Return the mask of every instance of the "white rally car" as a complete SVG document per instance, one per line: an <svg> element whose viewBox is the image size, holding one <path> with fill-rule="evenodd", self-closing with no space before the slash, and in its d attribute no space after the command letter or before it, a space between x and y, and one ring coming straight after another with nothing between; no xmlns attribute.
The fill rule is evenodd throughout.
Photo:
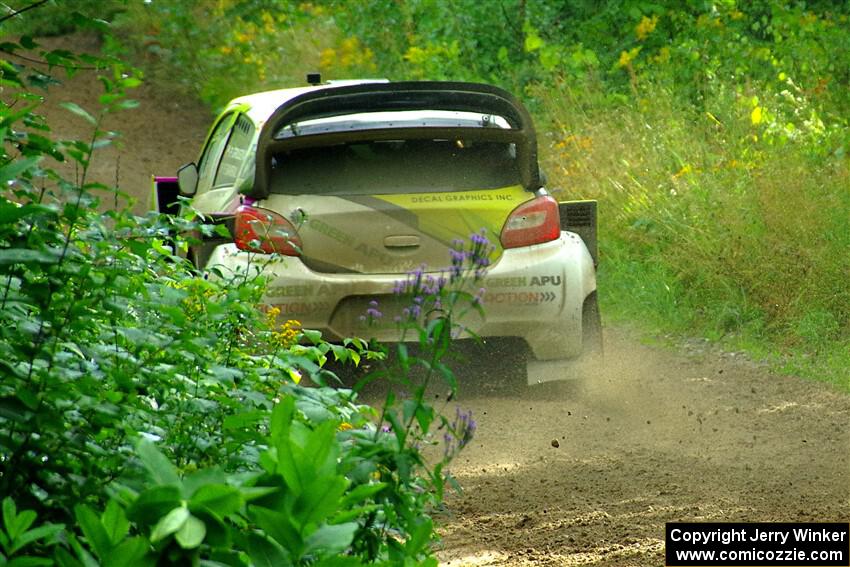
<svg viewBox="0 0 850 567"><path fill-rule="evenodd" d="M234 241L209 240L191 249L191 259L200 267L216 265L235 270L262 263L272 276L264 302L279 307L282 317L299 320L304 328L321 330L330 340L367 333L389 342L399 338L391 324L364 329L362 317L373 300L385 311L395 309L394 288L410 271L421 267L438 273L448 265L453 244L474 234L484 235L495 247L483 285L484 318L474 315L463 323L481 337L510 337L524 342L530 351L527 380L532 383L573 377L568 363L601 350L601 328L596 290L596 203L592 201L557 202L542 185L538 168L536 136L529 113L518 100L501 88L475 83L358 81L313 84L309 86L258 93L234 99L214 122L197 162L182 167L175 178L155 178L154 202L161 212L175 212L178 194L191 198L191 206L211 219L227 219Z"/></svg>

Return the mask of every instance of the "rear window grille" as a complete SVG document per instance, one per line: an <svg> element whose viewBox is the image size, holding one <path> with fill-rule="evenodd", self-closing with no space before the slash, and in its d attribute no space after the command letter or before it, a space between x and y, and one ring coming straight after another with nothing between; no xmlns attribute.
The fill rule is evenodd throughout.
<svg viewBox="0 0 850 567"><path fill-rule="evenodd" d="M562 225L570 227L589 227L594 225L595 213L595 203L571 203L569 207L560 207Z"/></svg>

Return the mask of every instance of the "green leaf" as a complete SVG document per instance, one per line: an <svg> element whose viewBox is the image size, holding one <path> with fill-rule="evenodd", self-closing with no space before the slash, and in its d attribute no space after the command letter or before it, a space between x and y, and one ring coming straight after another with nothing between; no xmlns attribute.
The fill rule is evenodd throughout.
<svg viewBox="0 0 850 567"><path fill-rule="evenodd" d="M7 164L0 168L0 185L4 186L10 181L18 178L24 172L32 168L40 161L41 157L30 157L28 158L15 160ZM22 209L25 207L19 207Z"/></svg>
<svg viewBox="0 0 850 567"><path fill-rule="evenodd" d="M161 517L180 504L181 496L179 489L175 486L157 486L143 492L133 503L128 510L127 515L129 519L141 527L148 527L158 522Z"/></svg>
<svg viewBox="0 0 850 567"><path fill-rule="evenodd" d="M172 464L156 447L151 441L142 439L137 446L137 453L144 466L149 472L156 483L162 485L180 485L180 479L176 470Z"/></svg>
<svg viewBox="0 0 850 567"><path fill-rule="evenodd" d="M209 468L196 471L186 476L182 480L182 495L184 499L189 499L202 487L206 485L220 485L225 484L227 480L227 476L224 472L217 468Z"/></svg>
<svg viewBox="0 0 850 567"><path fill-rule="evenodd" d="M5 564L5 567L31 567L48 566L53 565L53 560L46 558L32 557L28 557L17 557Z"/></svg>
<svg viewBox="0 0 850 567"><path fill-rule="evenodd" d="M223 428L226 430L240 430L250 427L254 427L264 419L267 413L255 409L255 411L249 411L227 416L223 422Z"/></svg>
<svg viewBox="0 0 850 567"><path fill-rule="evenodd" d="M307 339L314 344L319 344L322 339L322 334L320 331L307 329L302 329L302 332Z"/></svg>
<svg viewBox="0 0 850 567"><path fill-rule="evenodd" d="M387 411L385 415L386 420L390 423L393 432L398 442L399 447L403 447L405 445L407 433L401 422L399 422L396 412L392 411Z"/></svg>
<svg viewBox="0 0 850 567"><path fill-rule="evenodd" d="M131 99L127 99L120 102L116 105L116 108L124 110L137 108L141 104L137 100Z"/></svg>
<svg viewBox="0 0 850 567"><path fill-rule="evenodd" d="M270 537L295 556L300 557L304 544L301 536L293 526L289 516L263 507L251 506L250 511L252 517L259 527Z"/></svg>
<svg viewBox="0 0 850 567"><path fill-rule="evenodd" d="M112 545L117 545L120 541L126 537L129 532L129 522L124 511L118 503L114 500L109 500L102 518L102 524L108 537Z"/></svg>
<svg viewBox="0 0 850 567"><path fill-rule="evenodd" d="M48 207L41 205L28 204L22 206L8 201L0 202L0 224L10 224L28 216L39 214L53 214L53 210ZM3 183L2 177L0 183Z"/></svg>
<svg viewBox="0 0 850 567"><path fill-rule="evenodd" d="M97 557L103 558L112 548L112 544L103 525L95 512L89 507L85 505L79 505L74 508L76 521Z"/></svg>
<svg viewBox="0 0 850 567"><path fill-rule="evenodd" d="M295 455L290 434L292 418L294 411L294 400L290 397L286 397L272 410L271 425L271 439L278 452L278 470L282 474L287 485L296 495L301 493L303 489L303 483L298 468L298 460Z"/></svg>
<svg viewBox="0 0 850 567"><path fill-rule="evenodd" d="M198 547L203 541L206 534L206 527L204 522L195 516L190 515L176 533L175 538L180 546L185 549L193 549Z"/></svg>
<svg viewBox="0 0 850 567"><path fill-rule="evenodd" d="M39 390L34 391L23 387L16 392L16 397L30 410L35 410L39 408L40 403Z"/></svg>
<svg viewBox="0 0 850 567"><path fill-rule="evenodd" d="M317 524L322 523L328 519L335 511L340 509L340 501L348 484L347 479L341 475L335 478L319 477L311 484L312 489L305 490L302 516L301 525Z"/></svg>
<svg viewBox="0 0 850 567"><path fill-rule="evenodd" d="M321 550L324 555L333 555L344 552L350 545L359 526L354 522L336 525L324 525L308 537L306 541L306 547L304 553L312 553Z"/></svg>
<svg viewBox="0 0 850 567"><path fill-rule="evenodd" d="M203 485L192 496L189 503L190 508L201 507L216 515L222 519L236 512L240 509L244 502L240 492L237 488L225 485Z"/></svg>
<svg viewBox="0 0 850 567"><path fill-rule="evenodd" d="M333 475L336 471L338 452L338 446L336 438L336 430L337 424L333 421L326 421L318 426L310 435L304 449L304 453L309 456L310 463L313 465L314 470L311 474L323 476Z"/></svg>
<svg viewBox="0 0 850 567"><path fill-rule="evenodd" d="M17 514L15 502L11 497L6 497L2 503L2 512L5 529L10 538L14 540L20 532L17 526Z"/></svg>
<svg viewBox="0 0 850 567"><path fill-rule="evenodd" d="M57 256L41 250L17 248L9 248L7 249L0 249L0 265L19 264L49 264L57 262Z"/></svg>
<svg viewBox="0 0 850 567"><path fill-rule="evenodd" d="M160 541L181 529L188 520L190 516L189 510L182 505L173 509L157 523L152 532L149 540L153 543Z"/></svg>
<svg viewBox="0 0 850 567"><path fill-rule="evenodd" d="M433 521L424 515L413 530L408 539L405 543L405 547L410 555L417 556L422 552L425 547L429 545L433 531Z"/></svg>
<svg viewBox="0 0 850 567"><path fill-rule="evenodd" d="M95 560L93 556L82 546L77 538L71 533L67 535L69 544L84 567L100 567L99 562Z"/></svg>
<svg viewBox="0 0 850 567"><path fill-rule="evenodd" d="M405 399L402 405L403 415L403 421L406 423L410 422L415 414L420 404L417 400L413 399Z"/></svg>
<svg viewBox="0 0 850 567"><path fill-rule="evenodd" d="M345 495L340 504L340 508L344 509L361 502L375 495L386 488L389 484L382 482L378 482L376 483L359 485Z"/></svg>
<svg viewBox="0 0 850 567"><path fill-rule="evenodd" d="M540 36L533 32L531 32L525 37L524 46L526 52L532 52L539 49L545 45L544 41Z"/></svg>
<svg viewBox="0 0 850 567"><path fill-rule="evenodd" d="M97 125L97 119L84 109L75 103L71 102L62 102L59 106L86 120L88 122L93 125Z"/></svg>
<svg viewBox="0 0 850 567"><path fill-rule="evenodd" d="M281 487L271 486L273 487L241 487L240 490L243 499L247 502L270 495L281 490Z"/></svg>
<svg viewBox="0 0 850 567"><path fill-rule="evenodd" d="M150 544L145 538L139 537L133 537L122 542L103 558L102 565L113 567L127 567L139 565L143 565L143 560L150 549Z"/></svg>
<svg viewBox="0 0 850 567"><path fill-rule="evenodd" d="M293 564L286 553L280 546L257 534L251 533L248 537L248 553L253 564L257 567L284 567Z"/></svg>
<svg viewBox="0 0 850 567"><path fill-rule="evenodd" d="M14 546L10 551L12 553L19 549L23 548L30 543L38 540L52 537L64 529L64 525L60 524L51 524L45 524L24 533L19 537L17 539Z"/></svg>
<svg viewBox="0 0 850 567"><path fill-rule="evenodd" d="M0 417L13 421L24 423L30 420L33 415L20 400L14 397L0 398ZM11 367L4 361L0 361L0 365L4 366L13 373L16 374L17 367ZM4 515L5 513L5 499L4 501ZM11 506L14 506L13 501ZM8 524L6 524L8 530Z"/></svg>
<svg viewBox="0 0 850 567"><path fill-rule="evenodd" d="M56 564L60 567L82 567L82 563L75 559L67 549L61 547L57 547L55 555Z"/></svg>
<svg viewBox="0 0 850 567"><path fill-rule="evenodd" d="M31 510L24 510L17 515L15 528L17 535L12 540L16 540L23 536L24 532L28 529L37 518L37 514Z"/></svg>

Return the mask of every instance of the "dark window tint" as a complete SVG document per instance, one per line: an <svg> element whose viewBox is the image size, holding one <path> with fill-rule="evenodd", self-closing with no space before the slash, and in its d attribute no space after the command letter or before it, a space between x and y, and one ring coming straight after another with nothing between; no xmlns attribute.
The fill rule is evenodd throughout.
<svg viewBox="0 0 850 567"><path fill-rule="evenodd" d="M199 162L199 177L198 192L201 193L209 189L213 181L213 176L216 170L223 147L227 140L230 133L233 122L233 113L221 119L215 128L203 152L203 154Z"/></svg>
<svg viewBox="0 0 850 567"><path fill-rule="evenodd" d="M520 184L514 145L496 142L464 142L457 140L398 140L393 141L362 142L314 148L299 149L277 154L272 159L271 192L282 194L384 194L418 192L445 192L497 188Z"/></svg>
<svg viewBox="0 0 850 567"><path fill-rule="evenodd" d="M250 120L241 114L236 121L229 139L222 155L213 185L215 186L232 185L235 181L242 167L246 156L250 150L251 142L253 138L254 128Z"/></svg>

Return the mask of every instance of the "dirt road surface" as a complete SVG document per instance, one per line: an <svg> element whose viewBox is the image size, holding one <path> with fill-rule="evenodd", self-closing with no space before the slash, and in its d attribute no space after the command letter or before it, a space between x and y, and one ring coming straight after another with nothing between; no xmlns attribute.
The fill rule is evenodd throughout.
<svg viewBox="0 0 850 567"><path fill-rule="evenodd" d="M449 498L442 520L443 541L440 556L447 566L656 566L664 564L664 525L670 521L846 521L850 515L850 470L848 466L850 397L826 385L774 374L738 355L718 352L695 340L678 349L644 346L632 333L608 328L605 370L587 380L585 387L560 395L528 389L523 393L487 394L490 382L504 378L504 368L480 369L464 387L461 406L471 410L479 425L476 437L451 469L465 491Z"/></svg>
<svg viewBox="0 0 850 567"><path fill-rule="evenodd" d="M696 341L677 350L648 347L626 331L610 328L606 330L607 352L605 370L587 381L585 388L554 395L553 390L514 390L492 386L516 378L514 368L487 361L462 378L461 406L472 411L479 425L476 437L451 469L465 490L461 495L450 495L440 518L443 540L438 554L446 566L663 566L664 523L670 521L844 521L850 520L850 428L850 397L826 385L774 374L742 357L705 349ZM191 100L177 100L145 86L132 94L142 105L108 124L122 132L123 145L97 156L95 177L110 185L115 180L144 206L151 173L172 174L180 164L194 159L212 116ZM46 111L55 132L66 137L80 135L86 124L55 105L68 99L90 109L96 108L97 84L90 75L81 74L62 88L52 90ZM62 47L96 49L96 44L78 40Z"/></svg>

